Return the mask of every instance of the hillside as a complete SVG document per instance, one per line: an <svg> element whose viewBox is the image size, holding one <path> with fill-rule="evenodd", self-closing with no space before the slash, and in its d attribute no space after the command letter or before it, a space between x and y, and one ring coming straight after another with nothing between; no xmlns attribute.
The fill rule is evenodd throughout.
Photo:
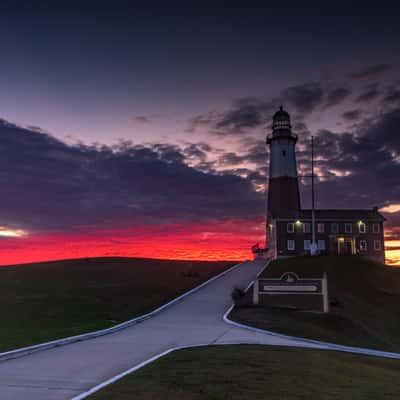
<svg viewBox="0 0 400 400"><path fill-rule="evenodd" d="M359 257L340 257L323 256L314 258L308 257L303 257L275 260L270 265L263 273L262 277L280 277L284 271L295 271L302 277L309 277L318 276L325 270L328 275L329 296L331 303L331 312L327 315L291 309L271 302L267 305L235 307L230 317L239 322L282 333L350 345L365 346L394 351L400 351L400 268L387 267ZM247 295L248 304L250 302L251 290Z"/></svg>
<svg viewBox="0 0 400 400"><path fill-rule="evenodd" d="M0 267L0 314L2 321L2 328L0 332L0 352L42 342L108 327L148 312L233 265L233 262L197 262L128 258L93 258L87 259L65 260L5 267Z"/></svg>

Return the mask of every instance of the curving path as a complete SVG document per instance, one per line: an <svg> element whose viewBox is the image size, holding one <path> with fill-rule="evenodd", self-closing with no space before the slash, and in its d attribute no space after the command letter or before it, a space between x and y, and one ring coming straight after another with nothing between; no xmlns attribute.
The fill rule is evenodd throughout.
<svg viewBox="0 0 400 400"><path fill-rule="evenodd" d="M265 260L243 263L155 316L140 323L108 335L35 353L19 358L0 362L0 391L2 400L36 399L47 400L70 399L108 379L172 348L197 345L246 343L308 347L331 349L330 345L250 329L234 324L227 324L222 317L231 304L231 291L235 286L246 287L264 267ZM354 351L343 347L337 350Z"/></svg>

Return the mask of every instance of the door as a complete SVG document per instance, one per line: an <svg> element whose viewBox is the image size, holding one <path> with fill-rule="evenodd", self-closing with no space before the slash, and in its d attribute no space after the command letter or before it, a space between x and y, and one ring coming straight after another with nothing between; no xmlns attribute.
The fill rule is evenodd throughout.
<svg viewBox="0 0 400 400"><path fill-rule="evenodd" d="M343 254L346 255L351 255L352 253L352 244L351 239L345 239L343 245Z"/></svg>

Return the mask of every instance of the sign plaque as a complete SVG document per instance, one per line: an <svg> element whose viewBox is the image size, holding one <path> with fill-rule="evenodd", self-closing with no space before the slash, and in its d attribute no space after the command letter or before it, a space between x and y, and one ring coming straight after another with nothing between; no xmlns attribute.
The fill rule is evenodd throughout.
<svg viewBox="0 0 400 400"><path fill-rule="evenodd" d="M253 304L258 304L260 295L318 295L323 296L323 306L324 312L329 312L328 296L327 277L325 272L322 279L306 278L300 278L295 272L286 272L279 278L262 278L255 280L253 291Z"/></svg>

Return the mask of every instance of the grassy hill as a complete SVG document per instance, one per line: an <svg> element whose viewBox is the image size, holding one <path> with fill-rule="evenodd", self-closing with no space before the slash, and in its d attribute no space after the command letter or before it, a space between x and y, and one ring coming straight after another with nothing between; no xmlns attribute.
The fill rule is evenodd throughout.
<svg viewBox="0 0 400 400"><path fill-rule="evenodd" d="M238 345L234 346L213 346L195 349L188 349L175 352L149 365L94 394L90 399L97 400L131 400L170 399L199 400L203 399L224 400L241 400L245 399L264 400L300 399L315 400L357 400L398 399L400 390L400 376L399 361L328 351L249 345Z"/></svg>
<svg viewBox="0 0 400 400"><path fill-rule="evenodd" d="M48 262L5 267L0 267L0 313L2 329L0 329L0 352L77 334L108 327L150 311L235 264L231 262L197 262L130 258L91 258Z"/></svg>
<svg viewBox="0 0 400 400"><path fill-rule="evenodd" d="M272 302L268 305L261 305L257 307L236 307L229 317L239 322L282 333L303 337L351 345L369 347L400 352L400 268L386 267L369 260L357 257L342 257L323 256L319 257L302 257L274 260L263 273L263 277L281 276L283 272L290 271L296 272L302 277L311 277L320 275L322 271L327 271L329 292L331 303L331 310L330 314L311 313L278 306ZM251 291L247 295L250 302Z"/></svg>

